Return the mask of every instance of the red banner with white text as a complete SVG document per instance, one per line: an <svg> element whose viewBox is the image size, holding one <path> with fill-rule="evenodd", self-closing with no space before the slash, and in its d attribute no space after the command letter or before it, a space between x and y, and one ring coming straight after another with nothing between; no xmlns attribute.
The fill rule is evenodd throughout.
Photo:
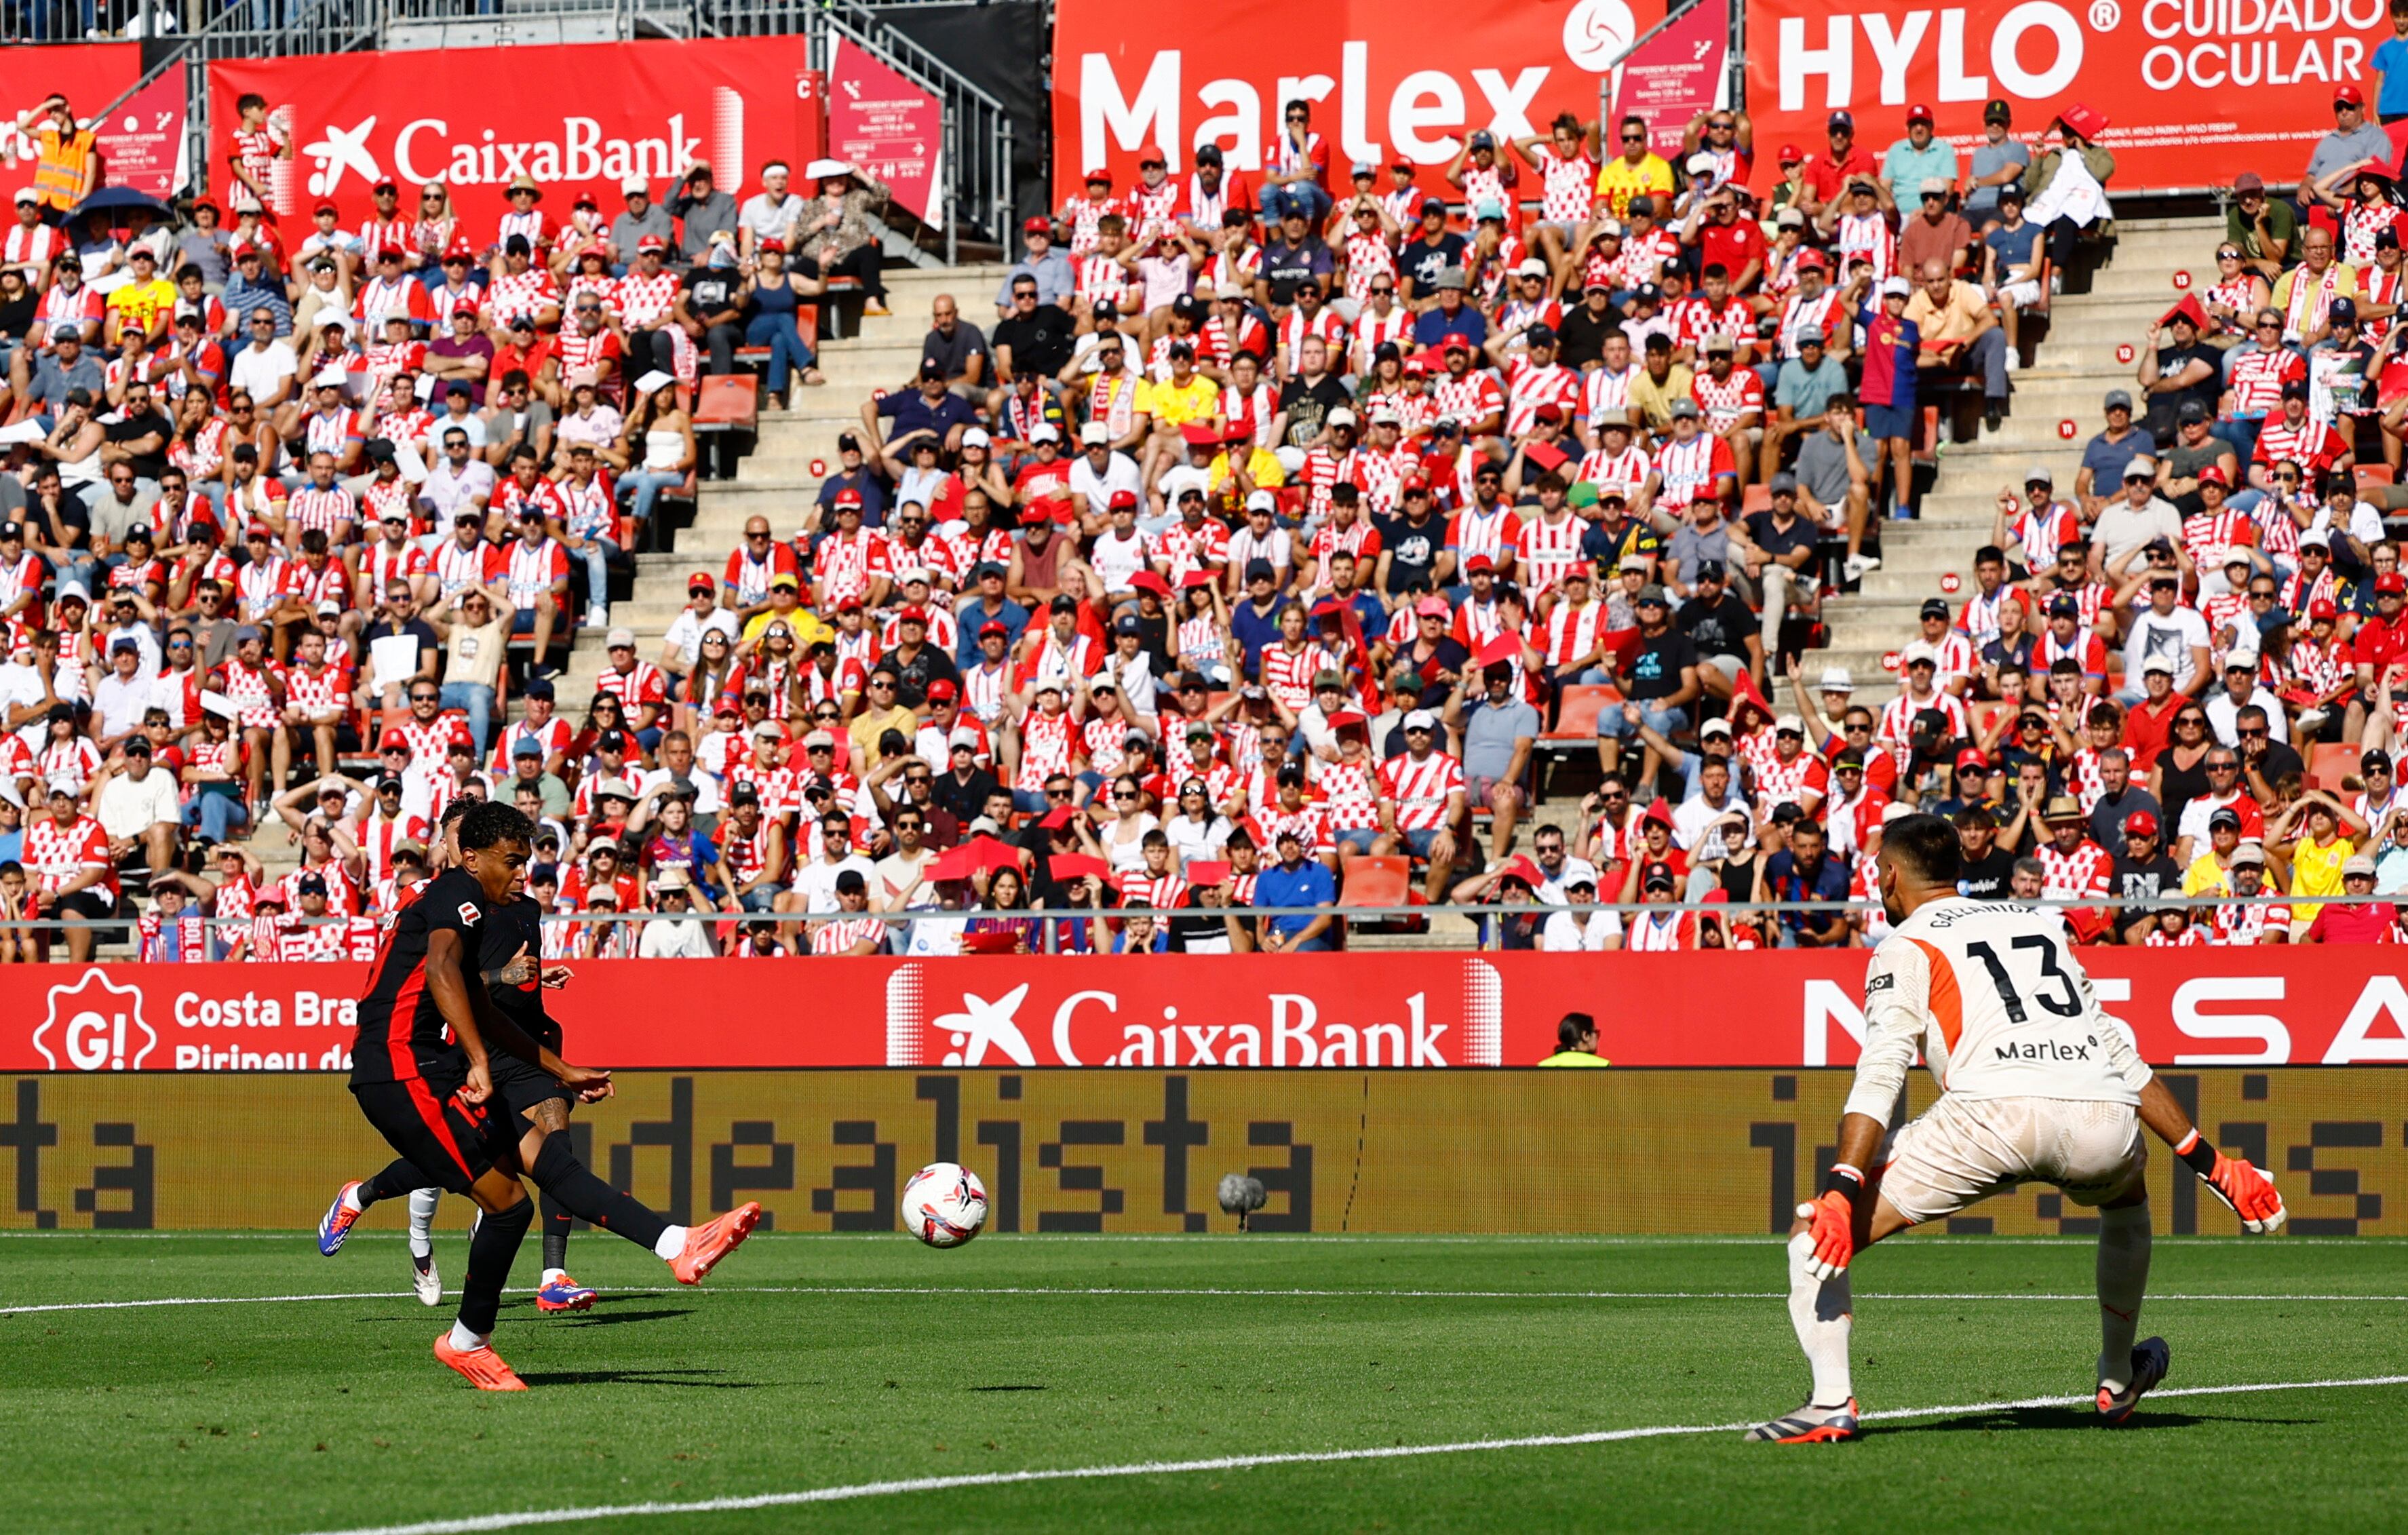
<svg viewBox="0 0 2408 1535"><path fill-rule="evenodd" d="M1528 1065L1554 1052L1557 1021L1570 1010L1596 1015L1606 1057L1622 1066L1792 1068L1853 1065L1860 1035L1864 951L1839 953L1503 954L1389 952L1312 955L621 961L585 963L550 1002L575 1061L617 1069L915 1067L1207 1067L1442 1069ZM337 1070L346 1067L364 966L289 964L0 968L0 1070ZM2408 993L2384 948L2091 950L2083 954L2105 1009L2130 1024L2148 1060L2165 1066L2408 1064Z"/></svg>
<svg viewBox="0 0 2408 1535"><path fill-rule="evenodd" d="M1106 166L1123 190L1134 180L1140 151L1159 147L1175 177L1191 169L1190 151L1208 141L1221 146L1229 170L1252 177L1274 155L1288 99L1312 102L1312 125L1326 144L1334 193L1345 192L1350 165L1361 160L1384 167L1400 156L1421 167L1425 190L1444 190L1441 173L1470 132L1485 128L1502 137L1544 134L1554 114L1570 109L1584 122L1598 116L1603 74L1666 9L1663 0L1523 0L1506 6L1469 7L1421 0L1353 0L1307 7L1274 0L1166 0L1136 9L1108 0L1059 0L1054 53L1055 199L1075 195L1086 170ZM1526 171L1523 197L1540 194Z"/></svg>
<svg viewBox="0 0 2408 1535"><path fill-rule="evenodd" d="M846 38L835 37L826 95L829 153L862 168L888 187L893 202L924 223L938 206L947 167L943 165L943 103Z"/></svg>
<svg viewBox="0 0 2408 1535"><path fill-rule="evenodd" d="M1844 108L1855 113L1856 143L1877 157L1903 134L1909 106L1931 107L1938 135L1956 145L1962 181L1988 99L2005 99L2014 110L2014 136L2029 145L2069 104L2083 103L2108 120L2097 141L2117 157L2108 193L2228 185L2241 170L2257 170L2270 184L2299 180L2317 139L2336 125L2330 104L2337 85L2358 85L2372 109L2376 90L2372 52L2390 34L2385 0L1990 0L1942 9L1905 0L1843 0L1836 7L1802 0L1745 0L1749 59L1746 103L1762 156L1786 142L1813 154L1824 149L1828 113Z"/></svg>
<svg viewBox="0 0 2408 1535"><path fill-rule="evenodd" d="M12 116L56 93L65 95L70 108L84 122L137 82L143 71L140 43L112 42L0 48L0 99ZM165 199L186 180L179 159L184 141L185 74L179 67L167 72L93 125L102 154L105 184L126 187ZM30 181L36 157L32 141L0 124L0 167Z"/></svg>
<svg viewBox="0 0 2408 1535"><path fill-rule="evenodd" d="M346 228L368 219L373 183L389 176L402 187L404 211L415 212L421 185L443 181L473 243L492 241L509 181L524 173L542 186L547 222L566 224L578 192L594 193L605 222L622 210L621 183L640 175L655 199L665 201L692 163L710 162L719 188L741 198L756 189L761 163L786 160L796 175L822 151L822 116L803 37L795 36L355 53L212 63L210 66L212 186L223 186L239 96L255 92L267 102L271 122L292 135L294 158L278 162L271 183L274 209L287 224L307 231L311 207L323 196L337 204Z"/></svg>

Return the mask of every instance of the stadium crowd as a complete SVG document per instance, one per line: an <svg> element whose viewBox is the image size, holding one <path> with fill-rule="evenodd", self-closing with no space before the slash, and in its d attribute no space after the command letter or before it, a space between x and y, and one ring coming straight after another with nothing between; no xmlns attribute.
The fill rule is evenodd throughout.
<svg viewBox="0 0 2408 1535"><path fill-rule="evenodd" d="M1885 817L1919 806L1955 818L1975 896L2062 897L2081 940L2158 944L2396 939L2394 909L2315 900L2408 888L2408 832L2387 753L2408 689L2408 602L2378 500L2408 419L2408 368L2391 359L2401 256L2389 174L2365 163L2363 106L2346 87L2295 206L2242 179L2214 283L2155 326L2075 467L2040 464L2004 491L1963 602L1929 601L1880 686L1814 662L1826 604L1877 567L1884 522L1914 515L1932 406L1996 429L2034 321L2112 234L2100 114L2076 106L2024 141L2001 102L1963 155L1914 107L1878 155L1834 112L1827 143L1758 154L1743 112L1701 113L1668 160L1638 118L1504 140L1471 133L1432 197L1410 165L1337 165L1300 101L1260 173L1231 170L1209 144L1178 177L1156 152L1028 224L993 304L939 297L916 373L867 399L815 498L695 565L682 610L653 654L609 617L609 575L695 470L692 387L758 348L770 394L821 381L794 314L845 287L880 305L874 182L841 162L757 166L749 196L709 165L554 216L526 179L494 228L452 217L442 185L376 187L376 219L279 229L259 194L286 142L249 101L220 204L74 220L38 177L0 251L1 515L0 915L122 919L150 958L330 957L374 948L376 913L442 854L447 810L508 795L543 828L530 879L552 955L1321 950L1345 942L1344 908L1455 902L1529 907L1481 922L1489 947L1584 949L1861 945L1883 929L1867 887ZM1550 756L1596 768L1570 831L1531 822ZM590 698L558 697L557 645L581 624L603 630L608 661ZM243 838L280 822L301 863L271 882ZM47 954L48 934L0 928L0 959ZM2295 897L2186 912L2153 896ZM1853 910L1729 911L1766 902L1856 901ZM629 911L707 912L709 921L610 923Z"/></svg>

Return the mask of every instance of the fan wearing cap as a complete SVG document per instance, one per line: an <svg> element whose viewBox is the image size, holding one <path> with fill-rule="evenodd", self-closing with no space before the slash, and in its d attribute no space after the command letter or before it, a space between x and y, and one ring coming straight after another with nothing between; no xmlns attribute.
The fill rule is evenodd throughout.
<svg viewBox="0 0 2408 1535"><path fill-rule="evenodd" d="M2363 854L2353 854L2341 866L2343 894L2355 899L2349 903L2321 902L2300 942L2325 944L2391 944L2404 941L2400 911L2393 902L2369 899L2377 890L2377 858Z"/></svg>

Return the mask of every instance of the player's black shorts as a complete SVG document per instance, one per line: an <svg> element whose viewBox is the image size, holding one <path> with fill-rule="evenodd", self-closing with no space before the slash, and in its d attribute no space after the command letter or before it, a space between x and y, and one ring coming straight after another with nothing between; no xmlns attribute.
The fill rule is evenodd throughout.
<svg viewBox="0 0 2408 1535"><path fill-rule="evenodd" d="M351 1088L366 1116L399 1155L415 1165L447 1193L466 1194L476 1180L505 1157L515 1157L519 1140L529 1127L525 1118L497 1094L480 1106L464 1104L453 1095L460 1079L422 1077L406 1081L352 1084Z"/></svg>
<svg viewBox="0 0 2408 1535"><path fill-rule="evenodd" d="M488 1055L488 1069L496 1098L520 1114L530 1114L536 1106L552 1098L573 1104L574 1095L560 1082L536 1065L508 1052L494 1051Z"/></svg>

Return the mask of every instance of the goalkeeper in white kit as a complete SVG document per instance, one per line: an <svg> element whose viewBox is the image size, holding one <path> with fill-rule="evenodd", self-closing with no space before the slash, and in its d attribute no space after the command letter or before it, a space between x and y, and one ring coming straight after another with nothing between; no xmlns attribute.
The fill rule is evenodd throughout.
<svg viewBox="0 0 2408 1535"><path fill-rule="evenodd" d="M2280 1227L2286 1212L2274 1185L2249 1163L2217 1154L2140 1056L2123 1026L2101 1011L2055 911L1958 896L1959 838L1949 821L1918 812L1887 825L1877 862L1880 894L1894 931L1874 951L1865 983L1865 1042L1840 1126L1836 1160L1818 1198L1801 1207L1788 1246L1790 1314L1813 1374L1805 1406L1747 1431L1749 1440L1794 1443L1855 1440L1860 1431L1849 1369L1850 1264L1856 1250L2028 1182L2046 1184L2100 1214L2096 1276L2102 1338L2097 1375L2100 1421L2120 1425L2170 1369L2170 1352L2162 1338L2134 1342L2152 1251L2143 1126L2164 1140L2255 1233ZM1919 1047L1942 1094L1922 1116L1901 1126L1907 1075Z"/></svg>

